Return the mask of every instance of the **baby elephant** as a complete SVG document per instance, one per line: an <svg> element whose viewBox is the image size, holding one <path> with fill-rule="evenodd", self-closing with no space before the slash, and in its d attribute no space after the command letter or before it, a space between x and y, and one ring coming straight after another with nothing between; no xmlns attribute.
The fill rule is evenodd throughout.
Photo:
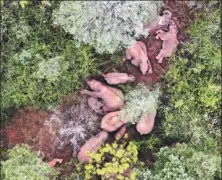
<svg viewBox="0 0 222 180"><path fill-rule="evenodd" d="M104 104L96 98L92 97L89 97L88 100L88 104L91 109L97 114L104 114L103 109Z"/></svg>
<svg viewBox="0 0 222 180"><path fill-rule="evenodd" d="M88 80L87 83L93 91L91 91L83 89L81 92L83 94L88 95L92 97L88 102L89 106L93 109L99 112L107 112L119 110L124 104L124 97L122 91L116 88L111 87L107 86L96 80ZM97 100L99 99L98 98L102 99L101 102ZM101 106L102 103L102 108ZM90 100L90 104L89 102Z"/></svg>
<svg viewBox="0 0 222 180"><path fill-rule="evenodd" d="M63 159L56 159L58 158L51 160L53 161L48 162L48 165L51 167L55 167L55 166L58 162L60 165L63 161Z"/></svg>
<svg viewBox="0 0 222 180"><path fill-rule="evenodd" d="M108 132L104 131L101 132L95 136L89 139L80 149L79 153L77 155L78 160L83 163L85 163L89 161L90 159L90 153L96 153L97 151L106 140L107 140L108 136Z"/></svg>
<svg viewBox="0 0 222 180"><path fill-rule="evenodd" d="M156 113L156 109L154 112L146 116L140 120L138 122L136 126L137 131L141 134L141 135L150 133L152 130L154 126L154 124Z"/></svg>
<svg viewBox="0 0 222 180"><path fill-rule="evenodd" d="M146 75L147 71L150 75L153 71L152 72L152 67L149 59L148 59L146 47L144 43L140 41L136 41L138 42L130 48L126 50L124 59L122 60L130 60L132 64L140 68L141 71L143 75Z"/></svg>
<svg viewBox="0 0 222 180"><path fill-rule="evenodd" d="M166 10L164 10L162 14L164 15L160 16L155 20L151 23L144 26L148 29L149 34L153 34L159 29L168 29L168 24L169 26L172 17L172 13L170 11Z"/></svg>
<svg viewBox="0 0 222 180"><path fill-rule="evenodd" d="M121 120L120 119L120 112L118 111L115 112L111 112L105 115L102 120L101 124L101 128L109 132L115 131L120 128L123 124L124 124L126 123Z"/></svg>
<svg viewBox="0 0 222 180"><path fill-rule="evenodd" d="M114 85L123 83L132 82L135 80L135 77L131 75L129 75L125 73L120 73L115 72L106 74L101 73L101 74L107 82L108 84L112 84Z"/></svg>
<svg viewBox="0 0 222 180"><path fill-rule="evenodd" d="M156 57L156 58L158 61L158 63L162 63L164 57L168 57L172 56L175 52L179 43L178 38L177 40L178 29L174 21L172 20L170 25L169 28L169 32L164 32L166 31L160 30L156 31L157 35L156 34L156 39L160 39L163 40L162 48L160 52Z"/></svg>

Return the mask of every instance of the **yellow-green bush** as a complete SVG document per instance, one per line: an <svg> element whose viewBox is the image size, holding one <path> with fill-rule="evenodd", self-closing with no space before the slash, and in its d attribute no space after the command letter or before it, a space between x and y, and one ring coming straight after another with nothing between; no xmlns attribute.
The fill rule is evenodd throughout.
<svg viewBox="0 0 222 180"><path fill-rule="evenodd" d="M137 158L138 150L137 152L137 147L133 142L129 142L128 144L124 143L120 144L116 141L115 142L111 144L107 144L100 148L97 153L91 154L91 159L89 163L85 165L85 178L86 180L90 180L94 175L99 175L103 179L109 178L111 180L111 179L124 180L135 180L136 174L136 172L131 172L130 177L124 176L124 171L125 173L127 169L132 169L135 164L136 164L138 160Z"/></svg>

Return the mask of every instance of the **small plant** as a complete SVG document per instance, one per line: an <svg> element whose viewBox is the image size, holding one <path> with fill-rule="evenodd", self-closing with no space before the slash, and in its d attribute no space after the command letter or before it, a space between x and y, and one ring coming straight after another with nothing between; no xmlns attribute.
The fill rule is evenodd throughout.
<svg viewBox="0 0 222 180"><path fill-rule="evenodd" d="M2 169L3 179L6 180L16 180L20 179L37 180L46 180L50 179L55 180L58 173L53 169L46 163L42 162L42 161L37 155L37 153L32 152L29 146L25 145L18 145L13 148L13 149L9 150L9 159L3 162L1 162L2 164Z"/></svg>
<svg viewBox="0 0 222 180"><path fill-rule="evenodd" d="M129 144L123 143L124 144L119 144L117 143L119 142L115 141L111 145L107 144L100 148L97 153L91 154L91 159L89 163L85 165L85 176L86 180L90 180L94 175L98 175L101 176L102 180L107 179L107 178L111 180L112 179L121 180L125 179L126 180L135 180L136 175L135 171L131 172L127 175L126 176L126 172L132 170L133 166L138 162L137 156L138 152L137 151L137 147L133 142L129 142Z"/></svg>
<svg viewBox="0 0 222 180"><path fill-rule="evenodd" d="M59 169L61 173L59 177L59 179L66 180L85 180L84 175L84 171L80 171L85 167L83 167L84 165L78 162L77 158L72 158L70 161L66 162L61 165L60 165Z"/></svg>
<svg viewBox="0 0 222 180"><path fill-rule="evenodd" d="M70 107L63 112L57 111L54 112L51 117L49 122L47 123L49 127L53 127L54 124L56 124L58 134L55 138L55 143L62 148L63 148L70 143L72 143L71 144L73 148L73 156L75 156L79 150L80 148L89 138L97 133L100 125L98 116L88 107L86 98L79 98L75 103L75 104Z"/></svg>
<svg viewBox="0 0 222 180"><path fill-rule="evenodd" d="M160 142L160 138L153 135L150 135L152 136L148 138L150 139L144 140L134 141L138 148L140 150L146 151L147 150L156 151L156 146L160 144L161 140Z"/></svg>
<svg viewBox="0 0 222 180"><path fill-rule="evenodd" d="M120 112L121 119L128 123L130 123L134 124L145 116L151 113L157 109L158 99L160 93L158 89L151 91L144 85L139 85L134 89L130 91L129 92L125 97L126 103L122 110Z"/></svg>
<svg viewBox="0 0 222 180"><path fill-rule="evenodd" d="M95 47L96 51L100 53L114 53L118 49L122 47L128 47L135 43L135 39L141 35L146 37L148 33L144 26L145 23L154 19L157 15L158 9L161 4L161 1L93 1L62 1L58 9L54 11L54 24L59 25L67 32L73 35L74 39L78 41L80 45L81 44L89 44Z"/></svg>

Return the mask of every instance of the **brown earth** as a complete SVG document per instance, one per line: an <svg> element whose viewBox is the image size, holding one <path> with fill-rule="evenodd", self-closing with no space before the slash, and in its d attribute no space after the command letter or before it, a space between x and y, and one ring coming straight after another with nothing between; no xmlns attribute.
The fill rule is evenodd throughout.
<svg viewBox="0 0 222 180"><path fill-rule="evenodd" d="M162 64L159 64L155 58L158 54L161 49L162 45L162 41L160 40L155 39L155 37L153 36L149 36L148 38L141 40L146 44L148 57L151 62L152 67L153 69L153 73L151 74L146 75L142 75L139 68L132 65L128 62L126 63L128 73L134 75L136 78L136 82L148 84L155 84L158 82L160 82L161 77L165 74L167 66L167 62L165 61L164 60Z"/></svg>
<svg viewBox="0 0 222 180"><path fill-rule="evenodd" d="M55 158L61 158L68 161L71 158L72 154L72 149L70 145L70 147L66 147L65 150L61 151L55 147L54 148L53 139L53 135L51 131L47 128L44 123L49 117L49 113L45 111L41 111L32 109L27 109L29 110L20 111L16 113L14 118L11 124L5 128L5 132L4 132L8 143L8 147L11 147L17 144L21 144L22 143L27 144L34 150L43 152L46 160L51 160Z"/></svg>

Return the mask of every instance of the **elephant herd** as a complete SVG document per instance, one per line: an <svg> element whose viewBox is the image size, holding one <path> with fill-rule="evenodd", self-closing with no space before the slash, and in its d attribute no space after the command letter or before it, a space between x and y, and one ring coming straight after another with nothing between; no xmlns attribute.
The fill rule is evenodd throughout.
<svg viewBox="0 0 222 180"><path fill-rule="evenodd" d="M121 138L124 134L126 130L126 126L124 120L120 119L120 111L124 104L124 96L121 90L102 83L94 79L92 79L87 81L87 85L91 88L91 91L85 89L81 90L81 94L88 95L88 105L95 113L100 114L105 116L102 118L101 125L102 131L94 137L90 138L81 148L77 156L78 160L81 162L88 162L90 158L88 153L96 152L103 143L107 140L108 136L108 132L110 132L118 130L115 136ZM150 24L146 24L145 27L147 28L150 35L155 34L155 38L162 40L162 48L159 53L156 57L158 63L162 63L163 58L172 56L175 52L179 43L177 38L178 30L176 23L171 19L172 15L171 11L165 10L157 19ZM139 68L143 75L148 75L154 72L149 59L147 55L146 45L141 41L137 41L133 46L125 51L125 55L123 61L129 60L134 65ZM109 85L115 85L134 81L135 77L131 75L125 73L115 72L110 73L106 74L101 73L101 74ZM141 134L147 134L152 131L154 125L154 121L156 114L156 112L152 114L152 118L146 117L142 120L137 123L137 131Z"/></svg>

